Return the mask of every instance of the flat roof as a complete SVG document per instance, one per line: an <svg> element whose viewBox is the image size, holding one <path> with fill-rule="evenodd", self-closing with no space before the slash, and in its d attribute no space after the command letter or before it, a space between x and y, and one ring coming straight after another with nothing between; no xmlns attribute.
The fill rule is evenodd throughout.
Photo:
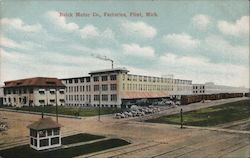
<svg viewBox="0 0 250 158"><path fill-rule="evenodd" d="M125 68L115 68L113 69L106 69L100 70L92 71L89 73L90 75L97 74L107 73L116 72L125 72L126 73L130 71Z"/></svg>
<svg viewBox="0 0 250 158"><path fill-rule="evenodd" d="M91 76L83 76L81 77L75 77L63 78L59 80L64 80L75 79L88 78Z"/></svg>

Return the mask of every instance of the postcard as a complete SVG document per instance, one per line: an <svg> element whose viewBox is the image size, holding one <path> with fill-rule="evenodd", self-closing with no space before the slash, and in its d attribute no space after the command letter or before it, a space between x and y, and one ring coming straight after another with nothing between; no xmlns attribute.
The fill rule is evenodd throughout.
<svg viewBox="0 0 250 158"><path fill-rule="evenodd" d="M70 158L74 157L109 158L179 158L183 157L194 158L213 158L217 157L230 158L250 158L250 125L249 16L249 1L243 0L223 0L219 1L203 0L136 0L132 1L128 0L53 0L49 1L35 0L0 0L0 7L0 158Z"/></svg>

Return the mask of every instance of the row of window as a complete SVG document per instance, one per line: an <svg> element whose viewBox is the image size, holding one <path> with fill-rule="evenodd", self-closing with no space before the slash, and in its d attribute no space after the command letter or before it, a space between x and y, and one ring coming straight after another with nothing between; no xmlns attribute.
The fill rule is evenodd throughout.
<svg viewBox="0 0 250 158"><path fill-rule="evenodd" d="M205 86L193 86L193 89L205 89Z"/></svg>
<svg viewBox="0 0 250 158"><path fill-rule="evenodd" d="M66 84L70 83L69 84L75 83L79 83L90 82L90 77L82 77L82 78L68 79L66 79L64 80Z"/></svg>
<svg viewBox="0 0 250 158"><path fill-rule="evenodd" d="M53 95L54 94L56 94L56 91L52 90L50 90L49 93ZM45 94L45 90L39 90L39 94ZM60 94L64 94L64 90L60 90L59 92Z"/></svg>
<svg viewBox="0 0 250 158"><path fill-rule="evenodd" d="M66 100L69 101L85 101L85 95L66 95ZM117 95L115 94L107 95L109 94L102 94L101 96L101 100L104 101L117 101ZM94 95L93 97L94 101L99 101L100 99L100 95ZM86 101L89 101L90 103L91 99L91 95L86 95Z"/></svg>
<svg viewBox="0 0 250 158"><path fill-rule="evenodd" d="M193 93L205 93L205 91L203 90L199 90L201 91L193 91Z"/></svg>
<svg viewBox="0 0 250 158"><path fill-rule="evenodd" d="M143 91L172 91L174 90L174 86L172 85L154 85L138 84L127 84L123 83L123 90L128 90ZM178 91L185 90L191 90L192 87L188 86L176 86L176 87Z"/></svg>
<svg viewBox="0 0 250 158"><path fill-rule="evenodd" d="M101 81L108 81L108 76L106 75L104 76L97 76L93 77L93 81L96 82L100 81L101 78ZM111 81L114 80L116 80L116 75L111 75L109 76Z"/></svg>
<svg viewBox="0 0 250 158"><path fill-rule="evenodd" d="M85 85L87 86L69 86L66 88L66 92L82 92L87 91L88 93L91 89L91 86L89 85Z"/></svg>
<svg viewBox="0 0 250 158"><path fill-rule="evenodd" d="M88 104L80 104L74 103L76 104L66 104L69 106L76 106L74 107L79 106L83 106L81 107L87 106L91 106ZM105 104L101 104L101 107L112 107L110 108L114 107L117 108L118 106L119 105L115 105L111 104L112 105ZM93 107L99 107L99 104L93 104Z"/></svg>
<svg viewBox="0 0 250 158"><path fill-rule="evenodd" d="M102 86L101 91L108 91L108 84L103 84L102 83L101 88ZM117 90L117 85L115 84L110 84L110 90L112 91ZM94 85L94 91L99 91L100 86L98 85Z"/></svg>
<svg viewBox="0 0 250 158"><path fill-rule="evenodd" d="M89 77L82 77L82 78L66 79L64 80L66 84L79 83L90 82L91 78ZM99 76L101 77L97 76L93 77L93 81L96 82L100 80L101 78L101 81L108 81L109 78L112 82L112 80L116 80L116 75L111 75L109 76L105 75L103 76Z"/></svg>
<svg viewBox="0 0 250 158"><path fill-rule="evenodd" d="M188 80L182 80L178 79L166 78L157 77L145 76L131 75L127 75L127 81L133 81L148 82L166 83L184 84L192 84L192 81ZM123 81L125 81L126 77L125 73L124 75L123 73Z"/></svg>
<svg viewBox="0 0 250 158"><path fill-rule="evenodd" d="M85 95L66 95L66 100L69 101L85 101ZM89 103L91 99L91 95L86 95L86 101L89 101Z"/></svg>
<svg viewBox="0 0 250 158"><path fill-rule="evenodd" d="M4 89L4 93L5 95L8 94L20 94L33 93L33 89L31 88L27 89L29 88L20 89L22 88L18 89Z"/></svg>
<svg viewBox="0 0 250 158"><path fill-rule="evenodd" d="M105 94L104 94L102 95L101 96L101 100L104 101L109 101L109 95ZM117 95L115 94L111 94L110 97L110 101L117 101ZM94 101L99 101L100 99L100 95L94 95Z"/></svg>

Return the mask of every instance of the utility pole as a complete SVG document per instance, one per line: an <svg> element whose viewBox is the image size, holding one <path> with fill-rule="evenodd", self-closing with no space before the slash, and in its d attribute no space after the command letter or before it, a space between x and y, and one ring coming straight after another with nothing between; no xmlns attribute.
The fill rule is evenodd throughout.
<svg viewBox="0 0 250 158"><path fill-rule="evenodd" d="M55 93L56 109L56 121L58 124L58 110L57 97L57 87Z"/></svg>
<svg viewBox="0 0 250 158"><path fill-rule="evenodd" d="M180 112L180 116L181 120L180 119L181 123L181 128L183 128L183 109L181 108Z"/></svg>
<svg viewBox="0 0 250 158"><path fill-rule="evenodd" d="M100 108L101 108L101 84L99 84L99 109L98 109L98 121L100 121ZM99 79L100 80L100 79ZM99 81L100 82L100 81Z"/></svg>

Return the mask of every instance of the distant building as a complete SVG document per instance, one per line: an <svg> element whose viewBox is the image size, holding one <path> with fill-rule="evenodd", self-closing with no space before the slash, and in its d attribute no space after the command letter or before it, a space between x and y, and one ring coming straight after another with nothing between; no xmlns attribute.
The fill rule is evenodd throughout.
<svg viewBox="0 0 250 158"><path fill-rule="evenodd" d="M30 139L30 147L34 149L39 150L49 149L61 146L61 133L60 131L61 125L54 121L50 118L41 118L40 120L29 125L28 127L30 131L30 135L29 133Z"/></svg>
<svg viewBox="0 0 250 158"><path fill-rule="evenodd" d="M208 82L204 84L193 84L193 94L209 94L226 93L245 93L249 92L249 89L241 87L236 87L221 85L217 85L212 82Z"/></svg>
<svg viewBox="0 0 250 158"><path fill-rule="evenodd" d="M192 81L162 77L149 76L137 75L128 74L129 70L122 68L117 68L115 69L111 69L95 71L89 72L90 76L69 78L62 79L62 81L66 86L66 105L73 106L92 106L97 107L100 103L102 107L120 107L124 100L135 99L161 98L178 95L188 94L192 94Z"/></svg>
<svg viewBox="0 0 250 158"><path fill-rule="evenodd" d="M3 86L4 92L4 104L13 106L17 107L26 106L34 106L47 105L51 105L55 106L56 104L59 105L64 105L65 103L65 85L59 79L55 78L40 77L37 77L33 78L29 78L4 82L4 88Z"/></svg>

